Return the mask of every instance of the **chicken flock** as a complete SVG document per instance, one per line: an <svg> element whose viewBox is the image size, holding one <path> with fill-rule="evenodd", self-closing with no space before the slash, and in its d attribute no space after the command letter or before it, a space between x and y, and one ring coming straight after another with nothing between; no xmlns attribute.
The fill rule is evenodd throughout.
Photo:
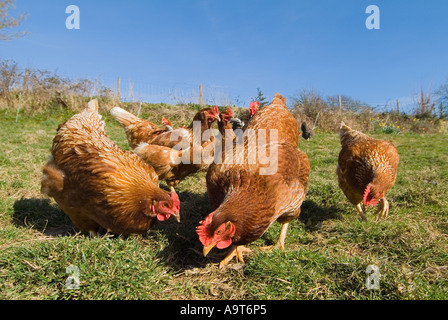
<svg viewBox="0 0 448 320"><path fill-rule="evenodd" d="M285 97L277 93L270 104L262 108L255 101L251 104L249 117L243 121L234 117L230 108L220 113L216 106L199 110L188 127L174 128L170 121L163 117L161 126L139 118L119 107L112 108L110 114L124 129L131 151L122 150L105 134L105 124L98 112L98 100L91 100L85 109L59 126L52 145L50 158L43 170L41 192L54 199L79 230L93 236L100 232L123 234L145 233L158 221L162 223L172 217L181 223L181 204L175 189L186 177L203 169L207 170L206 183L211 211L197 224L196 232L205 256L214 248L230 250L218 266L223 267L235 257L244 263L244 254L251 251L245 246L260 238L276 220L282 225L275 247L284 248L289 222L298 217L307 192L310 164L307 155L298 148L300 134L297 121L287 109ZM342 122L340 130L341 149L336 172L340 188L348 199L356 208L361 218L366 221L364 213L367 207L378 205L378 219L387 217L390 208L385 194L395 183L399 158L397 150L390 142L374 139L349 127ZM159 180L164 180L170 190L160 189ZM216 136L213 126L216 121L219 132Z"/></svg>

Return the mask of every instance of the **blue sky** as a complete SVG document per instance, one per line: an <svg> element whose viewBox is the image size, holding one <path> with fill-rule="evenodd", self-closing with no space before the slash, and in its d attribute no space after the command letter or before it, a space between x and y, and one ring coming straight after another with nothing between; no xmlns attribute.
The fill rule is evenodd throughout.
<svg viewBox="0 0 448 320"><path fill-rule="evenodd" d="M324 96L347 95L375 106L399 99L405 104L411 102L420 89L433 90L448 81L448 1L442 0L389 1L369 0L290 0L176 0L154 1L150 0L108 1L16 0L16 11L30 14L20 28L29 31L30 35L16 40L0 42L0 58L14 60L23 68L38 68L50 70L68 77L98 79L112 86L120 75L123 85L122 92L131 82L135 96L146 97L161 88L197 88L199 84L225 92L235 101L247 105L256 94L256 88L260 88L270 100L277 91L289 99L304 89L313 90ZM66 7L72 4L79 6L81 26L80 30L69 30L65 28ZM368 16L365 12L367 5L376 4L380 10L380 30L368 30L364 24Z"/></svg>

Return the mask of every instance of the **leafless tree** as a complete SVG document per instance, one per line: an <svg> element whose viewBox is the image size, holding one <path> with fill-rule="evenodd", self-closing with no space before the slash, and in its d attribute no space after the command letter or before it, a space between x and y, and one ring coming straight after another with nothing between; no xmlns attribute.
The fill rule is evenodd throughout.
<svg viewBox="0 0 448 320"><path fill-rule="evenodd" d="M6 96L18 83L20 75L19 69L17 65L14 61L8 60L0 61L0 96Z"/></svg>
<svg viewBox="0 0 448 320"><path fill-rule="evenodd" d="M15 0L0 0L0 40L10 40L14 38L18 38L28 33L26 32L13 32L10 30L16 27L19 26L26 17L26 14L20 14L16 17L11 17L11 10L16 9L14 4Z"/></svg>
<svg viewBox="0 0 448 320"><path fill-rule="evenodd" d="M424 93L423 89L421 89L418 98L417 103L417 107L415 111L416 116L421 118L430 117L432 116L435 109L435 103L433 100L433 94L430 90L428 93Z"/></svg>

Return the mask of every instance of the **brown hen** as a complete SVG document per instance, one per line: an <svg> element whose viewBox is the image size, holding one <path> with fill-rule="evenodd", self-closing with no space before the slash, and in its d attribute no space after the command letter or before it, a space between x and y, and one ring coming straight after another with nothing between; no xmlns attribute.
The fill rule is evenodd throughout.
<svg viewBox="0 0 448 320"><path fill-rule="evenodd" d="M174 187L186 177L209 165L213 159L214 141L214 131L210 130L214 121L220 118L217 106L213 108L206 108L199 111L195 116L191 124L187 128L169 129L161 129L149 121L141 119L121 108L117 107L113 108L110 113L125 129L129 144L133 151L137 154L155 169L161 180L165 180L170 189L174 192ZM165 125L168 121L163 121Z"/></svg>
<svg viewBox="0 0 448 320"><path fill-rule="evenodd" d="M242 149L238 150L238 142L236 138L233 148L225 150L225 163L211 163L207 173L207 188L212 212L203 220L197 228L199 239L203 245L203 252L205 256L214 247L223 249L233 245L230 254L220 263L220 267L224 266L235 256L243 262L242 254L248 250L243 246L260 238L273 222L278 221L283 225L277 242L277 247L284 248L285 239L288 225L290 221L299 216L301 205L305 197L310 169L309 161L305 153L298 150L298 126L295 119L286 108L286 99L277 93L271 104L259 110L251 120L246 130ZM260 137L262 130L266 130L267 142L258 141L254 144L250 137L251 132ZM268 162L263 155L264 151L269 157Z"/></svg>
<svg viewBox="0 0 448 320"><path fill-rule="evenodd" d="M42 192L53 198L72 221L82 231L94 234L101 228L116 234L145 233L157 220L164 221L173 216L179 220L179 200L177 194L160 189L158 185L158 178L154 170L139 157L131 152L122 150L106 136L104 129L104 123L98 113L98 101L93 99L88 105L86 109L59 126L51 148L52 157L43 169L43 175L41 185Z"/></svg>
<svg viewBox="0 0 448 320"><path fill-rule="evenodd" d="M386 218L389 211L389 204L385 196L389 189L394 185L397 175L397 169L399 161L399 156L396 148L389 141L374 139L363 133L352 129L342 122L340 130L341 149L338 160L337 173L339 185L343 192L351 203L355 206L361 218L366 222L366 218L364 214L366 207L374 206L379 202L379 206L376 212L378 215L377 220L383 217Z"/></svg>

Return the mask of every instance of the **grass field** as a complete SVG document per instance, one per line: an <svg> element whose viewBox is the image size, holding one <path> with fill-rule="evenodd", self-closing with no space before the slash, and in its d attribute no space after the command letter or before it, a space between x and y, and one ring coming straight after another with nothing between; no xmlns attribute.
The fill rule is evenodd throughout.
<svg viewBox="0 0 448 320"><path fill-rule="evenodd" d="M338 134L317 132L312 141L301 140L299 147L308 154L312 170L309 182L309 189L300 218L290 224L284 251L262 252L258 247L275 243L281 225L275 223L263 237L249 246L253 251L244 265L235 261L222 271L216 266L225 253L215 249L205 258L201 255L202 248L194 231L202 215L209 212L205 183L205 171L189 177L179 185L182 221L159 224L146 235L90 237L77 233L70 221L53 201L40 194L41 169L47 158L58 124L66 120L68 115L60 114L30 118L22 117L15 123L15 114L2 112L0 119L0 299L448 299L448 135L436 135L408 133L374 135L392 141L400 152L400 161L397 182L388 195L391 208L388 219L377 223L369 213L367 224L361 221L338 187L335 171L340 146ZM128 148L124 132L111 118L106 116L106 132L123 148ZM379 268L379 290L370 290L366 285L366 269L370 264ZM80 289L67 289L68 265L79 267Z"/></svg>

